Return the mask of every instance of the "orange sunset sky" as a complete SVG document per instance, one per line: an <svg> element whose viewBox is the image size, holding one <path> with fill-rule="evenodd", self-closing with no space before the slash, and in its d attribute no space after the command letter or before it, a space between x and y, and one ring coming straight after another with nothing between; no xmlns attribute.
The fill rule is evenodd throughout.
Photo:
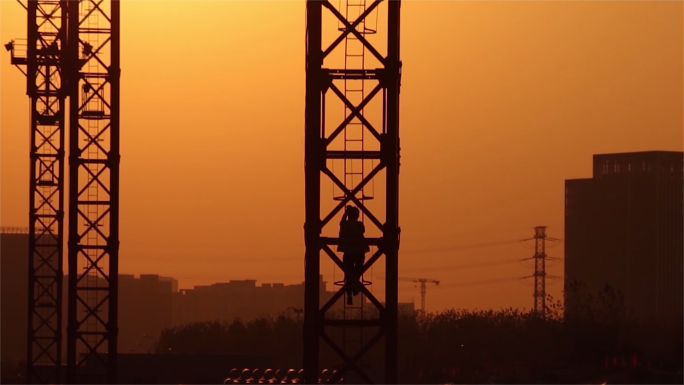
<svg viewBox="0 0 684 385"><path fill-rule="evenodd" d="M592 154L656 150L683 151L683 19L684 9L682 1L575 1L571 2L405 1L402 6L402 41L400 220L401 229L400 276L439 279L442 285L428 288L427 309L434 312L448 307L467 308L532 307L532 286L516 280L459 287L459 283L520 277L533 274L530 262L462 267L533 256L529 244L513 243L477 248L463 247L532 237L535 225L547 225L549 237L563 238L564 179L591 177ZM304 165L304 58L305 14L304 1L123 1L121 7L121 231L120 266L121 273L151 273L177 277L182 288L234 279L295 283L303 281ZM29 116L24 75L9 64L10 56L4 49L0 57L1 222L3 226L28 226ZM0 1L0 42L26 36L26 11L15 1ZM400 282L400 300L420 302L419 289L410 283ZM372 273L373 292L383 294L382 267L377 264ZM342 277L326 259L321 270L328 282ZM548 274L563 276L562 261L549 266ZM331 200L330 182L323 177L322 199ZM551 257L563 258L562 242L547 251ZM554 297L561 297L562 280L547 288ZM385 5L380 10L380 29L387 14Z"/></svg>

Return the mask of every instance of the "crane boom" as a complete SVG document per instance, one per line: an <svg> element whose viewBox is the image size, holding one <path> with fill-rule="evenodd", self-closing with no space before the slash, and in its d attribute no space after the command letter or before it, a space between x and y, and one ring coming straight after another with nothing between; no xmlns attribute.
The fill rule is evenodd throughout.
<svg viewBox="0 0 684 385"><path fill-rule="evenodd" d="M424 278L413 278L399 277L398 280L403 281L417 282L424 283L434 283L437 285L439 285L440 281L432 279Z"/></svg>

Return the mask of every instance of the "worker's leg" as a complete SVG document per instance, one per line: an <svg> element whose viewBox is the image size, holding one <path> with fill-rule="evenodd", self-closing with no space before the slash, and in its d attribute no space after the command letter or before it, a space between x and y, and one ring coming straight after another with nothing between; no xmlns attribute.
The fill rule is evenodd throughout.
<svg viewBox="0 0 684 385"><path fill-rule="evenodd" d="M343 264L345 267L344 277L345 283L345 289L347 296L347 304L352 306L353 302L352 300L353 292L354 278L355 274L354 265L354 261L353 256L348 253L344 253L343 258Z"/></svg>
<svg viewBox="0 0 684 385"><path fill-rule="evenodd" d="M361 277L365 260L365 253L359 253L354 256L354 268L356 280L355 279L354 295L358 295L360 291L360 287L363 283Z"/></svg>

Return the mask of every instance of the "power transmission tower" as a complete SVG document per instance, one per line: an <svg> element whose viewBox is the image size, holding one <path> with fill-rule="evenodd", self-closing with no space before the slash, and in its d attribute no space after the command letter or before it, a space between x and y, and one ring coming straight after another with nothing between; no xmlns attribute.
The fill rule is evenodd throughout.
<svg viewBox="0 0 684 385"><path fill-rule="evenodd" d="M383 0L376 0L367 6L364 0L355 2L363 5L363 11L353 20L349 20L328 1L307 0L305 151L305 203L306 209L305 240L306 244L305 283L304 372L306 383L317 383L319 372L319 339L323 339L346 363L327 382L334 382L351 370L355 371L363 382L370 383L374 381L358 365L364 354L383 337L385 338L384 383L397 383L398 248L399 244L398 205L399 139L399 89L400 85L399 30L400 1L387 1L387 54L382 56L358 29ZM378 248L365 264L362 273L366 271L384 254L386 261L385 306L363 285L361 292L378 310L379 317L375 319L326 319L326 313L338 300L343 299L347 288L343 286L322 308L319 303L320 256L321 248L344 272L345 266L331 247L339 244L339 238L323 237L321 232L348 203L353 203L382 234L381 238L368 238L369 244ZM351 33L380 64L377 69L324 69L324 60ZM325 326L345 328L374 327L380 331L367 341L359 351L351 356L326 335ZM363 190L381 170L385 170L385 219L384 223L365 205ZM354 182L342 181L327 167L327 159L379 161ZM349 110L343 122L333 130L325 132L326 91L331 91ZM334 208L321 218L321 172L329 177L342 193ZM340 34L329 47L322 47L323 8L328 9L343 26ZM347 130L361 128L379 144L379 150L347 148L350 136ZM347 95L340 89L346 86L340 83L351 81L376 83L355 105L348 97L350 89L346 88ZM364 109L377 94L382 95L382 118L373 125L363 114ZM344 147L338 151L332 144L344 132Z"/></svg>
<svg viewBox="0 0 684 385"><path fill-rule="evenodd" d="M548 275L546 271L546 263L549 258L546 253L546 241L559 241L555 238L547 237L546 232L546 226L538 226L534 228L535 234L533 238L525 239L524 241L534 240L534 254L532 258L534 261L534 272L532 276L527 278L534 278L534 289L533 298L534 300L533 309L536 314L542 317L546 316L546 280L551 278L556 279L557 277Z"/></svg>
<svg viewBox="0 0 684 385"><path fill-rule="evenodd" d="M120 0L103 1L88 0L69 3L69 73L70 85L69 148L69 220L67 362L67 380L71 383L116 383L117 358L118 302L119 201L120 125Z"/></svg>
<svg viewBox="0 0 684 385"><path fill-rule="evenodd" d="M65 117L68 82L64 72L64 62L67 43L67 1L40 0L21 3L27 11L27 39L9 42L5 47L11 54L11 63L19 68L27 77L27 92L30 102L30 151L29 222L28 322L26 370L28 383L61 383L62 323L62 306L64 198L64 159Z"/></svg>

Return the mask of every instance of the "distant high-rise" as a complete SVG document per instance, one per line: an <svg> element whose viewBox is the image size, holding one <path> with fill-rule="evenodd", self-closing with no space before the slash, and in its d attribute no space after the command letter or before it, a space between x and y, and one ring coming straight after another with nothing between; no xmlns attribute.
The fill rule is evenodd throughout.
<svg viewBox="0 0 684 385"><path fill-rule="evenodd" d="M594 155L592 179L565 180L565 252L566 312L570 312L583 300L581 296L590 293L595 297L607 284L622 293L626 305L638 318L655 320L665 325L682 327L682 271L684 255L683 220L683 190L684 152L651 151L646 152ZM577 281L583 288L581 292L570 290L569 285Z"/></svg>

